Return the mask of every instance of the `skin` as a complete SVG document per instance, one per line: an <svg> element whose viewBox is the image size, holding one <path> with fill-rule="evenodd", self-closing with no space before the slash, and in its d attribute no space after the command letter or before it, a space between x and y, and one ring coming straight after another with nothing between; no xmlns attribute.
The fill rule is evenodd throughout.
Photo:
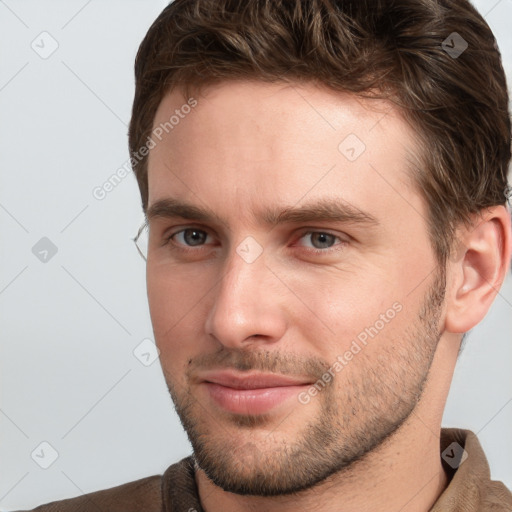
<svg viewBox="0 0 512 512"><path fill-rule="evenodd" d="M235 81L208 87L196 98L199 104L154 146L149 155L149 213L157 202L169 198L212 210L219 219L198 221L187 218L149 215L150 232L147 262L147 282L150 311L164 375L178 413L192 443L197 464L196 480L203 509L208 512L255 511L312 511L429 510L448 483L440 458L439 440L441 421L462 335L483 319L502 283L511 254L510 217L504 206L490 208L456 233L460 248L448 261L445 274L438 265L427 234L427 205L409 181L408 166L418 153L413 130L387 101L363 100L311 84L268 84L252 81ZM263 415L228 413L214 402L198 378L205 369L259 370L318 380L366 327L375 325L384 313L383 326L307 404L293 397ZM318 220L266 226L257 214L267 207L281 209L313 203L322 199L335 199L374 216L378 224L370 225L347 221ZM188 100L177 89L162 99L153 126L163 123ZM365 150L352 162L337 147L351 133L365 143ZM236 251L240 246L259 256L250 263ZM401 308L390 320L385 313L395 304ZM248 236L258 243L246 246Z"/></svg>

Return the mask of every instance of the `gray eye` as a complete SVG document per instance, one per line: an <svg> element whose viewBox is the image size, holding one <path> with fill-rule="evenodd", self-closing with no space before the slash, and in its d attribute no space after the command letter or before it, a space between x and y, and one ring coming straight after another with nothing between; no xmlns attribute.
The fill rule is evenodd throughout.
<svg viewBox="0 0 512 512"><path fill-rule="evenodd" d="M201 245L205 241L207 237L207 233L201 230L193 228L187 228L176 234L175 236L182 234L186 245L194 246Z"/></svg>
<svg viewBox="0 0 512 512"><path fill-rule="evenodd" d="M318 232L317 232L307 234L310 236L314 247L320 249L327 248L331 247L337 237L328 233ZM318 247L317 245L318 242Z"/></svg>

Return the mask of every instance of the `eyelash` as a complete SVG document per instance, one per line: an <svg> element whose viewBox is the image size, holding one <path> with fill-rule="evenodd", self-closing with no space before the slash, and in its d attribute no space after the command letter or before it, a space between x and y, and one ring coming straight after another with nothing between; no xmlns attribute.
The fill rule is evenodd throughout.
<svg viewBox="0 0 512 512"><path fill-rule="evenodd" d="M336 244L331 247L325 249L309 248L303 248L307 253L317 255L327 255L338 251L343 248L348 243L339 236L324 230L310 230L302 232L298 240L299 240L307 235L316 234L325 234L333 237L341 243ZM208 236L209 234L207 230L192 226L188 226L173 233L166 237L163 245L173 244L173 249L183 253L198 253L200 249L205 247L205 245L198 245L199 249L181 245L182 244L177 244L172 240L175 236L188 230L196 230L204 233Z"/></svg>

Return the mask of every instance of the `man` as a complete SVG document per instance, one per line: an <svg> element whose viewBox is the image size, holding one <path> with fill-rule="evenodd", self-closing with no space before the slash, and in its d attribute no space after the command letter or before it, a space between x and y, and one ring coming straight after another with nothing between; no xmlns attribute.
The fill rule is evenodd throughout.
<svg viewBox="0 0 512 512"><path fill-rule="evenodd" d="M512 250L510 212L507 205L511 133L506 83L494 37L481 16L465 1L404 0L393 2L326 0L177 0L164 9L142 42L136 61L136 89L129 135L130 150L149 230L147 253L147 287L152 323L168 388L194 452L159 476L36 508L42 511L338 511L512 511L512 495L502 483L491 481L487 463L475 433L466 430L441 428L442 414L463 336L485 317L508 271Z"/></svg>

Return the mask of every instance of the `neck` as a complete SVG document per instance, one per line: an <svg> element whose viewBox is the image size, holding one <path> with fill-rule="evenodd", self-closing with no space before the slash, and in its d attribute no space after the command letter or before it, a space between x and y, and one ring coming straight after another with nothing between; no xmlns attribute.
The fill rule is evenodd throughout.
<svg viewBox="0 0 512 512"><path fill-rule="evenodd" d="M203 509L207 512L250 512L264 510L268 512L297 512L319 510L326 512L368 512L376 510L389 511L426 512L430 510L448 484L448 478L441 464L440 447L441 420L451 378L446 378L447 370L453 372L457 352L454 348L457 340L449 339L439 343L425 390L415 409L401 427L376 449L341 472L333 475L315 487L290 495L268 497L240 495L228 492L215 485L201 469L197 469L195 477ZM431 384L443 382L436 387Z"/></svg>

